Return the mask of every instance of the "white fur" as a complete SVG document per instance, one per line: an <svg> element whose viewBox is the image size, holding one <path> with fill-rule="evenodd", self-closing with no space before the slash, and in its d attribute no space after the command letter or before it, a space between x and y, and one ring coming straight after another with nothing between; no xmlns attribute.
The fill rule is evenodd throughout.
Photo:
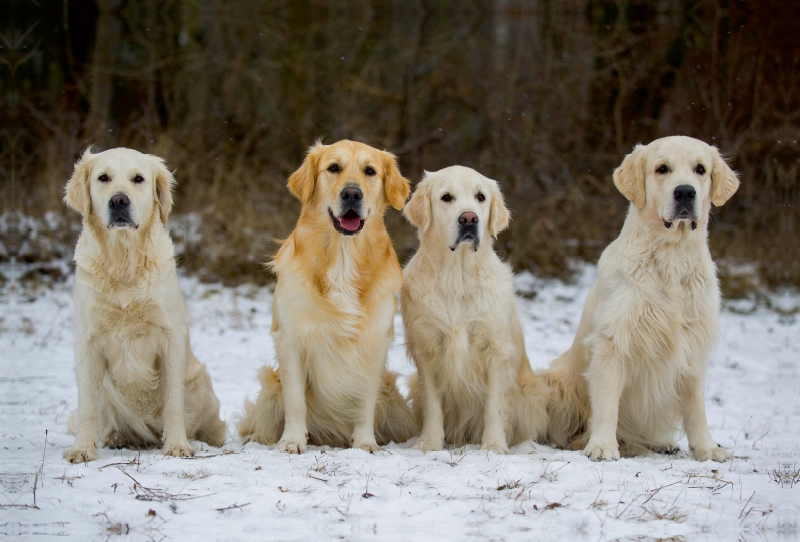
<svg viewBox="0 0 800 542"><path fill-rule="evenodd" d="M412 407L424 426L415 448L425 450L440 450L446 442L456 445L480 442L483 449L507 454L509 444L543 437L546 426L547 387L532 371L526 355L512 284L512 271L492 250L492 237L507 226L509 216L496 182L468 168L456 166L425 175L405 209L406 217L419 228L420 248L405 268L401 297L401 308L405 327L407 352L418 368L418 378L411 381ZM472 242L458 243L458 218L466 211L475 213L479 220L480 242L477 252ZM444 193L453 199L449 202L441 201Z"/></svg>
<svg viewBox="0 0 800 542"><path fill-rule="evenodd" d="M190 456L195 452L187 440L190 436L221 446L225 436L225 426L218 416L219 405L205 367L194 357L189 344L188 315L177 279L173 247L165 222L171 203L169 192L173 181L162 160L130 149L119 148L96 154L87 151L76 165L75 172L67 187L67 203L83 214L83 229L75 251L76 273L74 296L76 369L79 392L79 408L70 421L71 429L77 433L76 444L64 455L71 463L97 459L96 442L114 446L150 446L162 442L165 455ZM109 227L108 204L110 196L122 193L130 197L134 227ZM131 182L137 173L143 176L142 183ZM97 177L105 173L110 179L102 183Z"/></svg>
<svg viewBox="0 0 800 542"><path fill-rule="evenodd" d="M720 206L735 192L739 181L714 148L693 138L676 136L657 140L646 146L638 146L614 173L615 184L632 203L620 235L603 253L598 264L598 280L589 294L573 345L543 375L554 390L550 411L549 439L558 446L583 447L586 455L595 460L619 459L621 453L630 455L674 449L676 431L685 430L693 456L699 460L725 461L730 455L713 441L707 426L702 389L709 357L716 340L720 298L715 266L707 246L707 225L711 201ZM691 185L697 192L695 209L697 228L692 230L692 219L675 219L673 190L680 185ZM656 171L663 164L670 165L666 174ZM697 165L703 165L707 173L697 174Z"/></svg>

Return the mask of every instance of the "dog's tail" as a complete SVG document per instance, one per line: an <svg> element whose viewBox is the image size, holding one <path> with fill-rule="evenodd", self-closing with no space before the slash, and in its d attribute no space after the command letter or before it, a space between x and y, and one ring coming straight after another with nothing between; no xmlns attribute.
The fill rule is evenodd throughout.
<svg viewBox="0 0 800 542"><path fill-rule="evenodd" d="M530 371L520 375L518 395L517 399L510 444L513 445L530 440L541 442L546 440L549 416L548 409L551 391L547 383L540 377Z"/></svg>
<svg viewBox="0 0 800 542"><path fill-rule="evenodd" d="M383 375L376 412L376 424L375 431L376 441L382 445L392 442L399 443L405 442L419 433L419 425L407 401L399 391L396 384L397 374L386 370Z"/></svg>
<svg viewBox="0 0 800 542"><path fill-rule="evenodd" d="M67 422L67 428L69 433L75 435L77 434L78 418L78 410L76 409L70 416Z"/></svg>
<svg viewBox="0 0 800 542"><path fill-rule="evenodd" d="M416 424L421 429L423 425L423 413L422 402L420 394L419 379L418 372L414 372L408 379L408 388L409 386L408 400L415 419Z"/></svg>
<svg viewBox="0 0 800 542"><path fill-rule="evenodd" d="M255 403L246 399L244 407L244 415L237 425L238 433L245 443L252 441L270 445L277 443L283 433L285 417L282 389L278 370L271 367L265 366L260 369L258 376L261 385L261 389Z"/></svg>
<svg viewBox="0 0 800 542"><path fill-rule="evenodd" d="M553 368L554 362L550 369L540 373L540 377L551 388L551 394L548 403L548 420L546 440L557 447L564 449L570 448L575 440L580 438L585 433L588 415L588 401L579 390L579 386L573 382L571 375L560 370Z"/></svg>

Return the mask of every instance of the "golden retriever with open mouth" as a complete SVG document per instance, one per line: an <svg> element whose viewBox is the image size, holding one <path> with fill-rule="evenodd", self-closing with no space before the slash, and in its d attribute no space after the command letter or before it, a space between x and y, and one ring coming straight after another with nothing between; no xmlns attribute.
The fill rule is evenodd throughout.
<svg viewBox="0 0 800 542"><path fill-rule="evenodd" d="M75 311L74 332L79 404L69 423L77 442L64 455L72 463L97 459L97 439L109 446L149 447L163 442L163 454L182 457L195 454L188 439L199 439L217 447L225 443L226 427L219 417L219 403L213 391L207 369L194 357L189 342L189 317L178 283L173 246L166 224L172 205L171 188L175 181L160 158L122 147L95 154L85 150L66 187L65 203L83 215L83 229L75 250L76 273L74 295Z"/></svg>
<svg viewBox="0 0 800 542"><path fill-rule="evenodd" d="M441 450L446 442L456 446L480 442L483 449L506 454L510 446L528 440L539 440L545 435L549 389L534 373L527 358L512 282L512 269L493 252L492 238L507 227L509 214L496 182L469 168L455 165L436 172L426 172L403 213L418 229L420 248L405 268L400 298L408 352L418 369L418 377L410 380L412 406L423 431L414 447L424 451Z"/></svg>
<svg viewBox="0 0 800 542"><path fill-rule="evenodd" d="M271 266L278 278L274 294L272 330L279 368L264 367L259 374L262 388L255 402L247 401L238 430L245 442L252 440L266 444L278 443L280 451L302 453L309 442L315 445L349 446L373 452L386 443L406 441L416 433L416 423L406 402L395 385L396 376L385 370L386 355L393 336L393 320L402 272L382 218L387 204L401 210L409 193L409 183L398 170L394 156L361 143L345 140L330 145L316 144L310 148L302 166L289 177L288 188L302 203L301 215L293 232L282 244Z"/></svg>
<svg viewBox="0 0 800 542"><path fill-rule="evenodd" d="M690 137L672 136L635 147L613 174L615 185L631 203L620 236L605 249L598 264L598 278L587 299L573 345L543 375L553 388L548 437L557 446L581 449L593 460L615 460L625 456L675 450L675 435L681 427L687 435L692 456L699 461L711 459L722 463L730 454L712 439L707 425L703 386L709 357L717 337L720 297L716 268L709 253L707 224L711 205L722 206L737 190L740 182L715 148Z"/></svg>

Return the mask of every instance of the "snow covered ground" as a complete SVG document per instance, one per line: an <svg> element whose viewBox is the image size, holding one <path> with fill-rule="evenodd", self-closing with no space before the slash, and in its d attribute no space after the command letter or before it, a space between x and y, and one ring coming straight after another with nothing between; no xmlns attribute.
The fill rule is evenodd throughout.
<svg viewBox="0 0 800 542"><path fill-rule="evenodd" d="M232 432L244 399L257 393L256 371L275 357L270 334L270 290L264 287L223 288L183 278L182 285L193 317L192 342L196 354L209 368L231 437L223 449L203 447L193 459L163 458L158 451L100 450L100 461L72 466L61 458L75 438L66 432L66 421L77 402L71 330L71 281L28 295L0 296L0 539L131 540L571 540L576 539L797 540L800 517L800 487L791 487L791 474L800 462L800 320L791 314L799 299L789 295L772 300L782 313L737 302L723 311L720 344L713 356L707 381L707 410L713 436L736 454L729 464L697 463L682 453L594 464L580 454L527 443L502 456L467 447L426 454L408 449L413 442L390 446L380 453L311 447L305 455L290 456L258 444L241 445ZM526 274L517 278L528 353L535 368L543 368L570 344L596 270L588 265L573 284L540 280ZM412 371L402 346L403 332L399 314L389 366L406 375Z"/></svg>

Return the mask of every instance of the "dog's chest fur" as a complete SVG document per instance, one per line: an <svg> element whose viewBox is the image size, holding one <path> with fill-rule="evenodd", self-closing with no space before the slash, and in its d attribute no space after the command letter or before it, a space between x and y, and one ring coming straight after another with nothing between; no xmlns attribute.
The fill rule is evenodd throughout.
<svg viewBox="0 0 800 542"><path fill-rule="evenodd" d="M392 276L379 275L366 285L362 275L368 271L359 267L359 261L348 244L343 241L336 252L336 259L326 271L320 289L305 276L307 270L301 267L299 261L280 269L276 300L278 326L273 328L273 336L282 350L298 350L314 392L324 398L326 404L348 411L359 401L357 395L363 388L364 382L374 375L376 365L385 363L385 352L393 333L392 321L395 309L394 288L396 280Z"/></svg>
<svg viewBox="0 0 800 542"><path fill-rule="evenodd" d="M328 287L327 296L330 302L341 314L338 324L347 334L356 334L361 320L364 316L364 308L361 302L360 293L356 284L360 276L358 268L352 253L343 242L340 247L337 262L327 271Z"/></svg>
<svg viewBox="0 0 800 542"><path fill-rule="evenodd" d="M428 283L424 287L413 288L420 292L428 292L429 297L416 299L417 304L425 309L419 311L415 326L415 336L425 344L419 344L433 355L429 357L432 372L442 388L481 388L485 385L487 372L498 368L488 367L492 360L510 358L512 340L510 336L508 317L498 319L498 315L510 315L509 307L501 306L501 300L513 299L510 272L503 267L497 269L487 266L466 274L460 264L439 267L435 274L415 274L415 281L424 276Z"/></svg>
<svg viewBox="0 0 800 542"><path fill-rule="evenodd" d="M124 286L112 278L101 275L91 275L79 268L79 275L92 293L87 316L91 322L92 335L89 340L106 362L106 391L139 413L158 417L162 406L162 394L154 392L160 388L164 353L159 345L166 344L165 332L171 325L164 308L155 301L155 291L161 279L161 273L144 277L134 285Z"/></svg>
<svg viewBox="0 0 800 542"><path fill-rule="evenodd" d="M164 333L165 325L163 309L151 301L138 301L128 302L124 307L115 299L95 299L92 317L95 321L96 341L107 363L107 371L111 378L115 387L124 395L139 396L139 392L154 391L159 387L163 353L157 346L165 343Z"/></svg>

